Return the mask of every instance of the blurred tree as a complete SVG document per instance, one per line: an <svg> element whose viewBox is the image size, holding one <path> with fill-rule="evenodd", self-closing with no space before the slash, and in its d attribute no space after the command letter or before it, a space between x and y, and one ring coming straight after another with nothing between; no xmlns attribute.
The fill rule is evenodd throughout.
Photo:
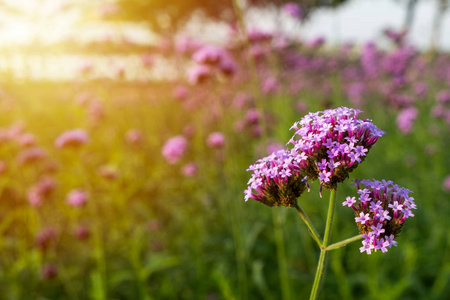
<svg viewBox="0 0 450 300"><path fill-rule="evenodd" d="M449 0L436 0L438 1L437 6L435 17L434 17L432 30L431 37L430 47L432 51L436 51L439 46L440 35L441 35L442 20L449 6Z"/></svg>
<svg viewBox="0 0 450 300"><path fill-rule="evenodd" d="M149 25L151 29L157 32L162 32L170 28L175 31L180 28L187 22L194 12L203 12L205 16L214 20L219 20L229 22L234 22L236 18L234 13L232 0L224 1L198 0L171 0L170 2L163 0L116 0L118 8L115 14L110 16L112 19L136 22L143 22ZM274 6L279 7L287 3L297 3L302 9L303 18L307 18L317 7L335 7L347 1L345 0L241 0L243 9L250 7L265 7Z"/></svg>

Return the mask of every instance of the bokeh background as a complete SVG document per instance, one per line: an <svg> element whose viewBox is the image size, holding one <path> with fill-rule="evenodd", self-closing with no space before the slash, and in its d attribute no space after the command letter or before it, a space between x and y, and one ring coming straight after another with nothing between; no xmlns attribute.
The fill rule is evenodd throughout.
<svg viewBox="0 0 450 300"><path fill-rule="evenodd" d="M359 117L370 119L387 134L380 139L362 164L338 188L336 213L331 240L336 242L359 234L352 211L341 206L347 195L356 196L353 178L388 179L413 191L417 207L414 218L408 219L395 247L384 253L360 254L360 241L330 252L327 271L320 295L321 299L448 299L450 282L449 218L450 206L450 20L447 0L363 1L258 1L144 0L110 1L2 0L0 10L0 299L306 299L311 289L319 251L294 208L270 208L251 200L245 203L243 193L251 174L245 170L256 160L286 146L293 133L289 128L307 113L346 105L363 111ZM323 233L328 203L328 190L320 199L318 182L298 200L319 231Z"/></svg>

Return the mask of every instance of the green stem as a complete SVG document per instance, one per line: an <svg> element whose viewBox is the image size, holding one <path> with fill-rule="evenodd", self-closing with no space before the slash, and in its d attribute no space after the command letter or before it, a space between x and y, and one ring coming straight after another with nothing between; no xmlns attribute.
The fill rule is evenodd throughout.
<svg viewBox="0 0 450 300"><path fill-rule="evenodd" d="M358 240L362 239L362 235L358 235L341 241L333 244L327 247L326 248L327 251L332 250L334 250L345 246L348 244Z"/></svg>
<svg viewBox="0 0 450 300"><path fill-rule="evenodd" d="M322 242L320 236L309 218L305 211L296 203L295 207L303 221L304 221L308 228L308 230L312 237L316 242L321 249L323 247Z"/></svg>
<svg viewBox="0 0 450 300"><path fill-rule="evenodd" d="M291 299L290 292L290 284L288 274L288 270L286 257L285 250L284 239L282 225L283 222L281 213L284 212L277 210L273 210L273 217L275 233L277 253L277 257L279 268L279 273L281 285L282 299Z"/></svg>
<svg viewBox="0 0 450 300"><path fill-rule="evenodd" d="M331 230L334 216L336 195L336 189L332 189L330 192L330 196L329 205L326 224L323 242L320 255L315 277L313 285L310 296L310 300L317 299L320 287L325 271L325 267L327 252L327 248L330 241L331 234Z"/></svg>

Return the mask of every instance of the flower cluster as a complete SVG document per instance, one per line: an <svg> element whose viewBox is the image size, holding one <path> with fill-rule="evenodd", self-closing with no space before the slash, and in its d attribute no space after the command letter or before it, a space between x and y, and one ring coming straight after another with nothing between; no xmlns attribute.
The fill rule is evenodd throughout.
<svg viewBox="0 0 450 300"><path fill-rule="evenodd" d="M355 212L355 220L364 238L360 251L369 254L373 251L381 250L383 252L387 252L390 247L398 245L394 239L398 236L406 219L414 216L411 209L416 209L416 205L414 202L414 198L409 196L410 190L399 186L390 181L364 180L355 180L359 196L358 200L353 197L347 197L342 206L350 206ZM360 187L364 184L364 188Z"/></svg>
<svg viewBox="0 0 450 300"><path fill-rule="evenodd" d="M162 154L169 164L174 164L178 162L184 155L187 149L188 143L187 139L183 136L182 135L178 135L167 140L164 145L162 149Z"/></svg>
<svg viewBox="0 0 450 300"><path fill-rule="evenodd" d="M288 150L279 150L266 157L259 160L255 164L250 166L247 170L253 172L252 176L248 183L248 187L244 192L246 201L251 198L268 206L275 206L283 205L289 207L295 206L296 200L303 192L307 186L306 180L301 171L301 164L304 160L296 151Z"/></svg>
<svg viewBox="0 0 450 300"><path fill-rule="evenodd" d="M55 146L58 148L76 147L87 143L89 139L88 135L85 130L80 129L76 129L74 130L70 130L63 133L55 140Z"/></svg>
<svg viewBox="0 0 450 300"><path fill-rule="evenodd" d="M369 120L356 119L360 111L352 108L341 107L339 108L326 110L308 114L300 121L295 123L291 129L297 130L289 142L294 146L293 150L297 151L302 158L301 166L305 174L309 180L313 180L319 179L322 186L328 189L335 189L338 182L343 182L348 176L365 158L369 150L384 133Z"/></svg>

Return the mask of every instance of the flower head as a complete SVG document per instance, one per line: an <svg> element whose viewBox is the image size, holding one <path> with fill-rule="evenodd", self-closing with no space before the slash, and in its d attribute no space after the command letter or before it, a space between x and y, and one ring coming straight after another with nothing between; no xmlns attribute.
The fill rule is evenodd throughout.
<svg viewBox="0 0 450 300"><path fill-rule="evenodd" d="M187 141L185 137L180 135L168 139L162 149L162 153L165 158L169 164L174 164L178 162L183 156L187 148Z"/></svg>
<svg viewBox="0 0 450 300"><path fill-rule="evenodd" d="M81 189L77 189L70 191L66 198L67 203L71 206L76 207L80 207L84 205L88 200L88 196L87 192Z"/></svg>
<svg viewBox="0 0 450 300"><path fill-rule="evenodd" d="M223 148L225 145L225 136L220 132L214 132L210 134L207 139L207 145L211 148Z"/></svg>
<svg viewBox="0 0 450 300"><path fill-rule="evenodd" d="M80 129L77 129L73 130L67 131L61 134L55 141L55 146L58 148L64 148L74 146L79 146L84 144L87 143L88 139L88 135L87 134L84 130Z"/></svg>
<svg viewBox="0 0 450 300"><path fill-rule="evenodd" d="M251 198L268 206L275 206L283 205L289 207L296 205L296 200L303 192L307 186L306 180L301 171L301 162L305 159L295 151L282 149L264 158L258 160L255 164L250 166L247 171L253 171L252 178L248 181L248 187L244 192L246 201Z"/></svg>
<svg viewBox="0 0 450 300"><path fill-rule="evenodd" d="M373 251L381 250L383 252L388 252L387 247L397 246L397 242L393 240L398 236L406 219L414 216L411 209L416 209L416 205L414 202L414 198L409 196L410 190L399 186L390 181L364 180L354 180L360 195L358 202L354 203L349 196L343 204L353 208L355 212L355 221L360 230L363 235L363 247L360 248L361 252L365 251L369 254ZM366 188L361 188L362 184Z"/></svg>
<svg viewBox="0 0 450 300"><path fill-rule="evenodd" d="M302 161L302 166L308 179L314 180L319 179L322 185L326 188L332 189L336 187L337 183L344 181L348 176L365 158L369 150L384 133L369 120L356 119L360 111L352 108L340 107L341 108L331 109L314 113L310 113L304 117L301 121L295 123L292 127L296 132L289 142L294 146L294 150L307 159Z"/></svg>

